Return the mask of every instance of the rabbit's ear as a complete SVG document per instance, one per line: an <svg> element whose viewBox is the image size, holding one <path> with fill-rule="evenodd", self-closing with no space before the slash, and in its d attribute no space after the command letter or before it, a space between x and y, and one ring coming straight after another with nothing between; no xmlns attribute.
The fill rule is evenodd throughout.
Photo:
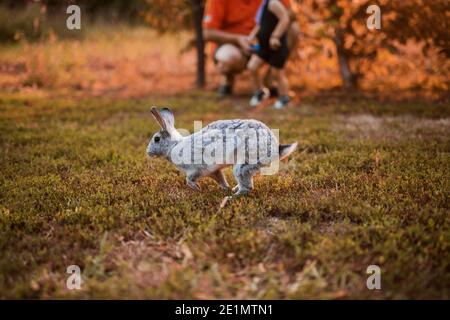
<svg viewBox="0 0 450 320"><path fill-rule="evenodd" d="M175 129L175 123L174 116L172 112L169 108L163 108L162 110L161 108L160 114L167 128L166 130L170 131L173 129Z"/></svg>
<svg viewBox="0 0 450 320"><path fill-rule="evenodd" d="M160 125L162 129L169 133L169 134L173 139L177 139L181 138L181 136L177 130L175 129L174 122L174 116L172 112L169 108L164 108L160 110L162 111L158 111L156 107L152 107L151 111L153 115L157 121Z"/></svg>
<svg viewBox="0 0 450 320"><path fill-rule="evenodd" d="M161 115L155 106L152 106L151 111L151 112L155 119L161 127L162 129L167 131L167 127L165 122L161 116Z"/></svg>

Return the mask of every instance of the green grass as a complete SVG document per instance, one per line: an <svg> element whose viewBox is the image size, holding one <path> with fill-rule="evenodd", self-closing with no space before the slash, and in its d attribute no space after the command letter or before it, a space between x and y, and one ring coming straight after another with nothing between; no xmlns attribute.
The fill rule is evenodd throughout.
<svg viewBox="0 0 450 320"><path fill-rule="evenodd" d="M450 109L448 105L406 104L380 104L372 101L326 102L305 99L301 107L278 112L268 108L249 112L243 100L218 101L213 95L195 92L189 95L129 100L92 98L83 100L51 99L4 94L0 100L0 298L351 298L450 298L450 221L449 217L450 169ZM235 201L219 211L219 203L225 195L211 180L201 181L202 194L188 189L183 178L169 162L146 158L145 150L149 137L158 128L148 112L152 104L172 106L178 126L192 131L192 121L202 119L208 122L223 118L247 117L262 120L273 128L279 128L282 144L298 140L300 147L276 176L256 177L254 193ZM66 267L73 264L81 266L84 283L80 291L66 290ZM373 264L380 265L382 273L382 290L369 291L366 287L366 267Z"/></svg>

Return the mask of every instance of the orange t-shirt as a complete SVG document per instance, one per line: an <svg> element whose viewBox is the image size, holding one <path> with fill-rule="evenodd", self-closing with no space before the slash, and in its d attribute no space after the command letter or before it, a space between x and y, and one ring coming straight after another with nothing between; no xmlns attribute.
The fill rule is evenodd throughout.
<svg viewBox="0 0 450 320"><path fill-rule="evenodd" d="M203 27L206 29L215 29L236 34L249 35L255 25L255 18L259 7L264 0L208 0L206 6L203 21ZM290 5L290 0L279 0L288 8Z"/></svg>

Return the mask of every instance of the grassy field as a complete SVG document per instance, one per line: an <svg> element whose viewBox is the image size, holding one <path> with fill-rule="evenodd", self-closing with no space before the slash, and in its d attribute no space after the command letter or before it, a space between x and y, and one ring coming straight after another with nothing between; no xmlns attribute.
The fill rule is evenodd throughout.
<svg viewBox="0 0 450 320"><path fill-rule="evenodd" d="M450 298L450 219L449 215L450 171L450 109L448 104L404 103L379 103L368 99L342 100L310 98L282 112L266 108L249 111L245 99L219 101L212 93L195 93L130 99L45 97L15 93L2 93L0 101L0 298L332 298ZM149 107L154 104L173 107L178 127L191 130L194 119L207 123L220 118L256 118L280 130L281 142L299 141L300 148L276 175L256 178L254 191L250 196L234 201L219 212L219 203L226 194L211 180L201 181L202 194L186 188L184 179L172 165L162 160L146 158L145 150L149 137L158 127L151 117ZM73 264L81 266L83 281L82 290L68 291L66 267ZM373 264L379 265L382 271L381 290L366 289L366 267ZM227 177L232 181L231 171L227 170Z"/></svg>

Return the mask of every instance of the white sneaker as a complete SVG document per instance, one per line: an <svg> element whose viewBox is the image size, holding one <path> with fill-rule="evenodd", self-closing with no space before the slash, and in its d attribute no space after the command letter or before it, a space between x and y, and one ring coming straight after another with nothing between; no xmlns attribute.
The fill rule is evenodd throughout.
<svg viewBox="0 0 450 320"><path fill-rule="evenodd" d="M251 107L255 107L257 106L263 101L269 98L270 97L270 93L268 89L266 88L261 88L263 89L258 89L253 96L250 101L249 104Z"/></svg>
<svg viewBox="0 0 450 320"><path fill-rule="evenodd" d="M276 109L282 109L289 104L290 100L290 97L286 95L284 96L279 97L273 106Z"/></svg>

